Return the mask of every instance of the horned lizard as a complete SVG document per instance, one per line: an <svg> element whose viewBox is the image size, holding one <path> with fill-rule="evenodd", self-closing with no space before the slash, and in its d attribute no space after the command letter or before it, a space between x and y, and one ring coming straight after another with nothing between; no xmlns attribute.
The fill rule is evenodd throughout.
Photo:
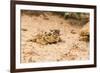
<svg viewBox="0 0 100 73"><path fill-rule="evenodd" d="M36 35L34 37L31 41L44 45L49 44L53 44L61 41L60 34L60 30L54 29L52 30L51 30L48 32L43 32Z"/></svg>

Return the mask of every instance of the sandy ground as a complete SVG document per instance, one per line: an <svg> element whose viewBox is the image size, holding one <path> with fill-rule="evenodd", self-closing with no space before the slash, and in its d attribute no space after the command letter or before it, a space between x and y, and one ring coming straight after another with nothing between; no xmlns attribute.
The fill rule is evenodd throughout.
<svg viewBox="0 0 100 73"><path fill-rule="evenodd" d="M80 26L79 22L74 20L71 21L76 24L75 25L71 25L73 24L69 23L69 20L68 19L66 20L62 17L60 15L54 14L47 12L44 16L43 14L37 15L31 15L31 16L26 14L22 14L21 19L21 63L39 62L56 61L64 61L69 60L67 61L74 60L85 60L89 59L89 47L88 43L83 41L79 41L80 36L79 33L81 32L79 32L82 28L82 26ZM64 42L59 42L55 44L52 44L42 45L35 42L30 42L27 40L33 39L33 35L34 37L37 33L45 31L48 31L52 29L59 29L60 31L61 36L60 34L60 36L63 41ZM76 25L77 24L79 25Z"/></svg>

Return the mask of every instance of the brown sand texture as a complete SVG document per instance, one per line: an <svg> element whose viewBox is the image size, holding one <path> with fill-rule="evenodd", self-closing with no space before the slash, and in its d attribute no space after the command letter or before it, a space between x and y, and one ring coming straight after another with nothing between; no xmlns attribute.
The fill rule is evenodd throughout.
<svg viewBox="0 0 100 73"><path fill-rule="evenodd" d="M21 63L27 63L44 62L61 61L65 61L80 60L88 60L89 58L89 42L83 41L80 40L80 32L89 32L89 23L85 26L85 23L83 27L83 25L81 25L80 21L73 19L65 19L60 15L55 13L49 12L34 12L33 14L21 13ZM62 41L60 42L55 43L51 44L40 44L29 40L35 39L34 38L34 36L42 32L49 32L49 30L54 30L52 29L56 29L60 30L60 37ZM83 28L86 27L86 30Z"/></svg>

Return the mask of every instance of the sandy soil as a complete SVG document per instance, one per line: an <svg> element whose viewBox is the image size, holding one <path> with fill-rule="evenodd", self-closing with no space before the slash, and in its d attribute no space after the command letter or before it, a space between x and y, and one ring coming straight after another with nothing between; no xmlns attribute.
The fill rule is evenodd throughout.
<svg viewBox="0 0 100 73"><path fill-rule="evenodd" d="M59 15L48 12L46 13L45 11L45 16L42 12L40 15L34 15L36 14L31 15L23 14L21 16L21 63L39 62L54 61L64 61L69 60L67 61L74 60L85 60L89 59L89 47L88 43L84 41L80 41L79 38L80 40L80 31L82 28L83 27L79 24L80 22L78 21L69 19L65 20L64 18ZM33 35L34 36L38 33L45 31L47 32L48 31L52 29L59 29L60 31L60 36L63 41L61 42L55 43L57 44L52 44L42 45L35 42L30 42L27 40L33 39ZM75 24L76 25L72 25L69 21L73 21L71 22Z"/></svg>

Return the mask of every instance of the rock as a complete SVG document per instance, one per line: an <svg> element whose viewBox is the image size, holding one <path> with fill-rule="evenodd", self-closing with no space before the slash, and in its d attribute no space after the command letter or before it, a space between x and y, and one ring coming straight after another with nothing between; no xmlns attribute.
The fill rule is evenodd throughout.
<svg viewBox="0 0 100 73"><path fill-rule="evenodd" d="M71 30L71 31L72 34L76 34L76 31L75 30Z"/></svg>
<svg viewBox="0 0 100 73"><path fill-rule="evenodd" d="M20 30L25 31L29 31L27 29L23 28Z"/></svg>
<svg viewBox="0 0 100 73"><path fill-rule="evenodd" d="M89 23L90 25L89 21L88 23L84 25L80 32L80 41L89 41L90 34L89 27Z"/></svg>

